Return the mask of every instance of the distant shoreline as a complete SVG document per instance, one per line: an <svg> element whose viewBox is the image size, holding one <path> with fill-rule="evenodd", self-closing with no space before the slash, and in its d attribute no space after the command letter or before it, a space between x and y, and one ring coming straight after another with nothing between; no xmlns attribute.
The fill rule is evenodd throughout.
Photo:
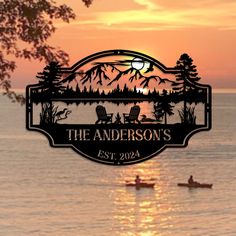
<svg viewBox="0 0 236 236"><path fill-rule="evenodd" d="M232 94L236 93L236 88L213 88L212 90L213 94ZM17 93L23 94L25 93L25 89L19 88L13 88L14 89L11 89ZM1 89L0 89L0 93L5 92Z"/></svg>
<svg viewBox="0 0 236 236"><path fill-rule="evenodd" d="M218 93L225 94L231 94L236 93L236 88L226 88L222 89L218 88L216 89L212 89L213 94L220 94Z"/></svg>

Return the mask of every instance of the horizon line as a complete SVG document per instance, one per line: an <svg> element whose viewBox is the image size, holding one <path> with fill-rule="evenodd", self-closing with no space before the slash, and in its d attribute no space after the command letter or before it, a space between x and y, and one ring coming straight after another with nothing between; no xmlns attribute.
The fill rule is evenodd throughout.
<svg viewBox="0 0 236 236"><path fill-rule="evenodd" d="M236 88L212 88L212 93L236 93ZM26 91L26 88L12 88L12 92L13 91L21 93ZM5 90L1 89L0 90L1 96L4 91L5 93Z"/></svg>

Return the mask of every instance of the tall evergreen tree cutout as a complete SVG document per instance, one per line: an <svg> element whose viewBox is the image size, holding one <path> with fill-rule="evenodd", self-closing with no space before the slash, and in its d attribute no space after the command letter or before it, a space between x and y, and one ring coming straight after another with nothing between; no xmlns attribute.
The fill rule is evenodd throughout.
<svg viewBox="0 0 236 236"><path fill-rule="evenodd" d="M186 54L182 54L176 64L176 69L180 70L179 71L176 75L176 82L172 83L173 89L179 96L183 98L184 105L183 109L184 115L184 123L186 123L187 114L187 93L192 87L192 83L198 82L201 79L198 76L197 70L195 65L193 64L193 60L189 55L185 53Z"/></svg>
<svg viewBox="0 0 236 236"><path fill-rule="evenodd" d="M60 91L64 90L66 88L60 83L61 77L59 71L60 71L60 67L61 67L58 62L51 62L44 68L43 72L39 72L37 76L36 76L39 80L39 84L41 85L42 89L41 93L45 94L47 98L49 98L49 100L45 103L42 102L42 114L41 112L42 117L47 117L47 122L46 120L42 121L42 122L51 124L52 122L53 104L50 98L60 93ZM47 109L44 108L47 103Z"/></svg>
<svg viewBox="0 0 236 236"><path fill-rule="evenodd" d="M44 68L43 72L39 72L37 76L36 76L39 80L39 85L41 85L44 91L51 95L55 95L64 90L65 88L60 82L61 78L60 71L61 66L60 65L58 62L51 62Z"/></svg>

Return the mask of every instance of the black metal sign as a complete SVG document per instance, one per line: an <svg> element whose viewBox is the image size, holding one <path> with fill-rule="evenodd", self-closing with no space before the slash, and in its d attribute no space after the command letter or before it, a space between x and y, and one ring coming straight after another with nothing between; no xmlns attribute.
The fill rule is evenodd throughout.
<svg viewBox="0 0 236 236"><path fill-rule="evenodd" d="M91 160L101 163L115 165L121 165L132 164L144 161L158 154L168 147L186 147L189 139L194 133L211 129L211 86L198 83L199 79L196 69L191 58L186 54L181 55L175 67L171 68L166 67L156 59L138 52L126 50L108 50L91 55L81 60L69 68L63 68L56 62L49 63L37 76L38 83L27 87L26 123L27 129L41 132L47 136L52 147L70 147L78 153Z"/></svg>

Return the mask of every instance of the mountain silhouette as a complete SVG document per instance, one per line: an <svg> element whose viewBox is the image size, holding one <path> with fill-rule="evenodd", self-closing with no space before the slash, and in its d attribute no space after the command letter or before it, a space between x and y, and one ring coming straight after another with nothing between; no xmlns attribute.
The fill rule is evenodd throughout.
<svg viewBox="0 0 236 236"><path fill-rule="evenodd" d="M149 83L151 80L155 80L157 82L159 81L158 85L163 84L161 83L165 84L167 82L173 83L171 82L174 82L166 78L162 78L159 76L154 76L156 75L150 76L146 76L141 74L140 70L138 70L134 68L130 68L124 71L120 71L116 77L107 85L110 85L114 83L114 82L118 82L121 77L125 75L131 75L129 79L130 82L133 82L133 80L144 80L139 85L144 87L142 88L149 87Z"/></svg>
<svg viewBox="0 0 236 236"><path fill-rule="evenodd" d="M80 72L74 72L62 80L61 79L60 84L62 84L68 82L69 83L73 81L74 80L76 80L76 83L78 83L76 79L77 75L83 76L82 75L84 74L83 70L78 71Z"/></svg>
<svg viewBox="0 0 236 236"><path fill-rule="evenodd" d="M103 85L103 80L110 80L109 75L108 77L106 73L110 70L111 70L111 72L117 71L120 72L114 65L107 63L99 63L84 73L85 74L82 78L81 80L82 84L86 84L85 83L94 81L97 79L98 79L97 84L102 85Z"/></svg>
<svg viewBox="0 0 236 236"><path fill-rule="evenodd" d="M131 78L130 76L129 80L131 83L134 79L137 80L143 77L143 76L140 72L140 71L132 67L124 71L119 71L118 75L108 84L108 86L113 84L114 82L118 82L122 76L127 75L131 75Z"/></svg>
<svg viewBox="0 0 236 236"><path fill-rule="evenodd" d="M156 75L148 76L143 75L140 70L134 69L136 68L130 67L125 70L121 70L116 67L117 65L111 62L112 63L106 62L97 62L93 67L86 71L80 72L75 72L70 75L61 81L61 83L68 82L70 83L71 81L76 80L76 74L80 74L81 78L80 82L84 85L88 83L96 82L98 85L102 86L106 85L109 86L120 81L124 75L125 75L130 83L140 80L140 85L144 88L149 86L149 82L151 81L155 81L159 84L157 85L164 84L167 82L174 83L174 82L166 78L160 78L162 77ZM108 83L104 83L104 81L108 81ZM111 79L111 74L113 74L112 78Z"/></svg>

